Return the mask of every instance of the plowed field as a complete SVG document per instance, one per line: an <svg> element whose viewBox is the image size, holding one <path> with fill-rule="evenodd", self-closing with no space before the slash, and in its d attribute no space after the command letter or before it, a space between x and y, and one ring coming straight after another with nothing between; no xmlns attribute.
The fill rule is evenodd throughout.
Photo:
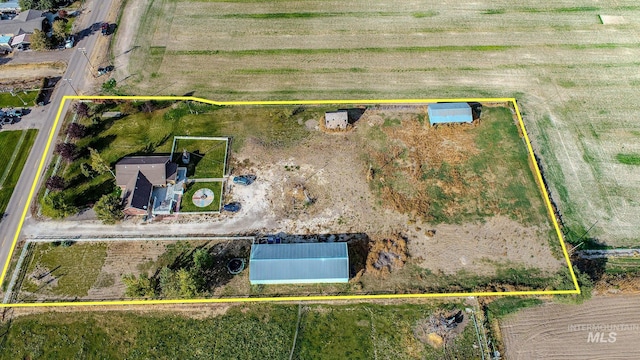
<svg viewBox="0 0 640 360"><path fill-rule="evenodd" d="M610 297L596 297L578 306L573 305L549 304L523 310L502 322L501 329L506 349L505 358L514 360L523 359L563 359L637 359L640 352L640 304L635 296L612 296Z"/></svg>

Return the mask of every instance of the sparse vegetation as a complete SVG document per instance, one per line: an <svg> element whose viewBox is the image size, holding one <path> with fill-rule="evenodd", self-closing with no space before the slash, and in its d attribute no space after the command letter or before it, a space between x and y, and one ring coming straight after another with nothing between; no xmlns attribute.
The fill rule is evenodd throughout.
<svg viewBox="0 0 640 360"><path fill-rule="evenodd" d="M626 154L620 153L616 155L616 159L621 163L627 165L640 165L640 154Z"/></svg>
<svg viewBox="0 0 640 360"><path fill-rule="evenodd" d="M65 244L45 243L43 244L31 244L34 248L32 258L22 265L27 267L25 278L22 283L21 294L19 298L31 298L36 296L79 297L87 296L89 290L96 280L105 260L107 247L106 243L69 243Z"/></svg>

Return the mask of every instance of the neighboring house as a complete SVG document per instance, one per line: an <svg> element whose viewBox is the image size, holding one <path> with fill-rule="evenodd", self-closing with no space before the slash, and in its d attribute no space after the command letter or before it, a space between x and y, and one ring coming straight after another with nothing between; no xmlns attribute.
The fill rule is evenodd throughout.
<svg viewBox="0 0 640 360"><path fill-rule="evenodd" d="M116 183L122 190L122 194L124 202L124 213L128 215L145 215L150 213L151 201L154 187L160 188L175 185L178 172L178 168L177 164L170 162L169 156L130 156L122 159L116 165Z"/></svg>
<svg viewBox="0 0 640 360"><path fill-rule="evenodd" d="M36 10L27 10L19 14L11 20L4 20L0 21L0 35L6 35L15 36L23 34L31 34L36 30L42 30L45 21L51 23L49 18L54 19L55 14L48 15L42 11Z"/></svg>
<svg viewBox="0 0 640 360"><path fill-rule="evenodd" d="M335 242L333 243L304 243L282 244L252 244L249 263L249 274L250 284L291 284L314 283L345 283L349 281L349 259L347 242Z"/></svg>
<svg viewBox="0 0 640 360"><path fill-rule="evenodd" d="M472 123L473 119L472 110L468 103L437 103L428 105L428 112L430 125L446 123Z"/></svg>
<svg viewBox="0 0 640 360"><path fill-rule="evenodd" d="M15 49L19 49L22 50L27 49L30 45L31 35L26 33L14 37L12 41L11 42L11 47Z"/></svg>
<svg viewBox="0 0 640 360"><path fill-rule="evenodd" d="M343 130L347 128L348 122L348 112L345 110L338 110L340 111L328 112L325 113L325 127L328 129L341 129Z"/></svg>
<svg viewBox="0 0 640 360"><path fill-rule="evenodd" d="M10 36L0 35L0 51L8 52L12 51L12 48L10 44L11 42L12 37Z"/></svg>

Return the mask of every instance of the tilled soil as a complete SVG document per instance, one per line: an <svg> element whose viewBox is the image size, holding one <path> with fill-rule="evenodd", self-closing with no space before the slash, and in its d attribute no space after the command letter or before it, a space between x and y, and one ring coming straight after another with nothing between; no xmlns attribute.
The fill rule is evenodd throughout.
<svg viewBox="0 0 640 360"><path fill-rule="evenodd" d="M640 304L635 296L610 296L596 297L580 305L548 304L523 310L502 321L500 327L506 350L505 358L510 359L612 359L637 359L640 348L640 342L637 341L640 336Z"/></svg>

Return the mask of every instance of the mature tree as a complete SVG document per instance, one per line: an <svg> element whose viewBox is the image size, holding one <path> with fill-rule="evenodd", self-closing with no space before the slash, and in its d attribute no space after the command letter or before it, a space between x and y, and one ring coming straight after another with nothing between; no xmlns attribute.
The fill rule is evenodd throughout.
<svg viewBox="0 0 640 360"><path fill-rule="evenodd" d="M89 164L85 162L84 161L81 165L81 173L87 178L91 177L92 178L94 177L93 170Z"/></svg>
<svg viewBox="0 0 640 360"><path fill-rule="evenodd" d="M58 143L55 148L55 152L61 156L64 159L69 162L74 160L76 156L77 152L77 147L74 143L70 143L66 142L68 143Z"/></svg>
<svg viewBox="0 0 640 360"><path fill-rule="evenodd" d="M60 192L53 192L43 199L46 206L51 210L46 214L55 218L63 218L77 213L78 209L74 206L64 197L64 193Z"/></svg>
<svg viewBox="0 0 640 360"><path fill-rule="evenodd" d="M92 148L89 148L91 162L91 166L94 170L100 174L103 174L109 172L115 179L115 175L111 169L110 164L105 160L101 156L98 151Z"/></svg>
<svg viewBox="0 0 640 360"><path fill-rule="evenodd" d="M45 184L46 188L50 190L51 191L59 191L64 190L66 185L63 177L56 175L54 175L47 179Z"/></svg>
<svg viewBox="0 0 640 360"><path fill-rule="evenodd" d="M179 290L181 297L186 298L192 298L198 293L198 289L197 282L195 278L192 273L188 269L180 268L176 273L177 280L178 282Z"/></svg>
<svg viewBox="0 0 640 360"><path fill-rule="evenodd" d="M77 115L78 116L82 118L85 118L89 116L89 108L87 104L83 102L78 102L74 103L72 108L73 110Z"/></svg>
<svg viewBox="0 0 640 360"><path fill-rule="evenodd" d="M67 35L66 22L63 20L57 20L53 22L52 30L53 36L57 41L59 43L64 41Z"/></svg>
<svg viewBox="0 0 640 360"><path fill-rule="evenodd" d="M31 37L30 48L34 50L46 50L52 48L52 43L51 41L44 32L37 29L35 29Z"/></svg>
<svg viewBox="0 0 640 360"><path fill-rule="evenodd" d="M126 287L125 294L129 297L155 297L155 285L153 280L143 273L138 277L132 274L127 274L122 276L122 280Z"/></svg>
<svg viewBox="0 0 640 360"><path fill-rule="evenodd" d="M179 290L177 285L176 276L172 270L165 265L159 272L158 277L158 281L160 290L163 297L168 298L175 298L179 297Z"/></svg>
<svg viewBox="0 0 640 360"><path fill-rule="evenodd" d="M69 137L73 139L77 139L82 138L86 135L87 129L84 125L75 122L70 124L69 125L66 132Z"/></svg>
<svg viewBox="0 0 640 360"><path fill-rule="evenodd" d="M116 193L111 193L102 196L96 203L94 206L94 210L98 219L99 219L105 224L113 224L122 219L124 215L122 208L122 202L120 196Z"/></svg>
<svg viewBox="0 0 640 360"><path fill-rule="evenodd" d="M114 89L116 87L117 83L115 79L113 78L112 78L103 83L102 87L104 91L110 91Z"/></svg>
<svg viewBox="0 0 640 360"><path fill-rule="evenodd" d="M206 271L211 267L213 263L213 259L207 249L200 248L194 251L193 255L194 271L200 274Z"/></svg>
<svg viewBox="0 0 640 360"><path fill-rule="evenodd" d="M53 9L65 1L57 0L19 0L18 2L20 6L23 11L30 9L44 10L48 10Z"/></svg>

